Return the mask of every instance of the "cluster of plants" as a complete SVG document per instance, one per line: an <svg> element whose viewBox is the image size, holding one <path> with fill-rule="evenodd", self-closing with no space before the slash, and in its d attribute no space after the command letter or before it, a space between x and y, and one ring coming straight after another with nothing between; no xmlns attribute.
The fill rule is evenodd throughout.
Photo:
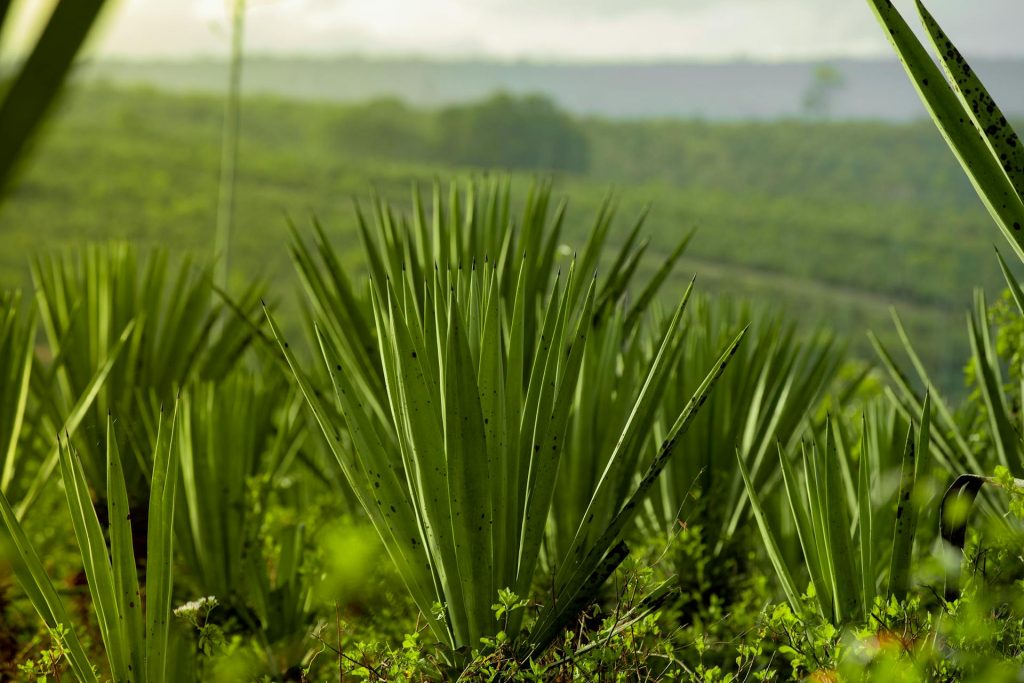
<svg viewBox="0 0 1024 683"><path fill-rule="evenodd" d="M980 293L967 320L969 396L958 407L942 396L897 316L895 335L914 372L906 373L891 346L875 338L877 367L854 362L828 331L802 331L779 314L696 293L694 281L674 302L666 285L692 239L688 232L651 268L643 213L617 234L617 205L609 198L575 246L566 229L567 209L542 182L517 202L504 179L494 178L412 192L407 210L380 199L356 212L363 267L352 269L320 223L293 228L289 249L301 293L296 308L263 283L238 291L218 285L211 265L115 242L34 258L32 297L0 296L0 676L41 680L681 680L1017 680L1024 669L1024 444L1021 437L1023 291L1009 264L998 259L1009 293L991 309ZM924 24L951 76L948 82L889 2L870 0L931 112L1016 254L1024 261L1024 149L981 83L922 6Z"/></svg>
<svg viewBox="0 0 1024 683"><path fill-rule="evenodd" d="M156 679L214 675L304 677L331 658L315 655L334 606L336 631L363 608L375 614L402 587L398 611L406 640L427 640L436 655L417 659L420 675L440 675L483 667L534 670L567 632L575 629L628 555L641 515L649 527L670 528L687 494L669 487L657 492L661 510L645 508L663 470L680 481L701 466L672 459L684 450L702 458L727 423L696 420L732 359L757 374L754 384L724 380L721 394L778 420L770 405L797 380L794 401L813 402L839 367L839 354L827 340L736 353L744 334L738 312L699 299L689 313L690 290L672 311L661 310L657 293L690 240L689 234L643 286L631 286L646 247L639 219L611 263L605 262L615 209L608 203L581 252L570 256L561 240L565 204L554 207L549 187L540 185L513 217L508 190L495 180L435 194L404 218L382 202L362 225L368 269L366 284L355 284L318 226L311 245L297 229L291 250L307 302L291 327L307 329L311 354L294 351L267 306L267 326L261 323L259 287L233 297L215 286L210 268L115 243L34 260L35 311L13 294L4 299L4 479L0 505L5 533L5 573L16 580L4 603L15 663L25 672L69 671L79 678ZM623 624L646 620L673 592L668 577L623 601ZM368 649L352 670L372 677L396 655L360 644L336 651ZM28 606L42 619L47 636L22 646ZM778 430L752 422L752 450ZM754 333L769 341L782 323L764 317ZM622 633L617 620L606 637Z"/></svg>

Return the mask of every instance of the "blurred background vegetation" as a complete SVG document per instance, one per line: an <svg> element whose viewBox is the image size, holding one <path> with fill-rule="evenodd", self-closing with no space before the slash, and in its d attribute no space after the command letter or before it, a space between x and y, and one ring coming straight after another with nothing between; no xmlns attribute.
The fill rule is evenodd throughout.
<svg viewBox="0 0 1024 683"><path fill-rule="evenodd" d="M498 93L479 101L422 109L393 98L353 104L252 95L244 98L232 258L235 283L269 277L274 292L290 292L286 216L300 224L315 215L333 235L355 246L353 199L366 203L373 190L400 206L408 206L410 181L485 174L492 169L510 169L515 183L524 188L538 175L553 176L573 207L567 234L576 241L611 188L626 218L650 205L651 259L670 250L680 235L694 227L699 230L669 291L676 293L695 271L703 288L779 305L809 324L827 323L850 338L855 352L870 356L865 330L893 339L888 307L895 306L940 386L955 394L962 391L962 363L967 353L962 314L971 295L960 283L973 281L993 295L1001 289L1001 275L991 266L992 240L986 214L930 123L830 119L823 103L837 76L808 67L809 96L816 104L805 116L772 121L720 121L672 118L626 120L568 113L547 96ZM113 237L210 253L217 205L223 102L221 97L88 80L65 97L0 217L0 287L26 283L28 253Z"/></svg>

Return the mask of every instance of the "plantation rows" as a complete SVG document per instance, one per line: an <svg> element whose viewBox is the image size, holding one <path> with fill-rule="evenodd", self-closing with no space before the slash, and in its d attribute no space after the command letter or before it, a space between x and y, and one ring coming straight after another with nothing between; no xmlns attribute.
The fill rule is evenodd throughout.
<svg viewBox="0 0 1024 683"><path fill-rule="evenodd" d="M586 171L557 174L557 190L571 202L564 233L569 243L581 243L611 186L623 217L608 239L615 245L625 240L629 219L649 205L648 248L639 268L648 273L657 268L657 256L669 252L683 231L698 230L666 291L680 296L692 274L698 273L702 291L738 296L786 310L811 328L824 322L848 339L853 353L864 359L874 356L863 330L873 329L889 343L897 343L888 308L895 304L940 387L954 395L963 396L961 362L968 352L961 310L971 303L970 284L994 296L1003 286L999 272L991 268L992 238L984 211L928 122L900 125L849 122L738 124L687 122L606 122L583 119L574 122L589 142L592 162ZM197 253L210 253L210 218L216 215L222 103L216 98L103 88L70 92L0 214L0 228L11 248L0 251L0 284L23 287L29 282L25 255L38 252L40 244L80 245L117 238L141 245L168 244ZM428 189L434 178L474 178L488 168L447 153L451 146L439 146L436 155L418 155L417 147L393 144L430 123L434 113L415 109L392 115L387 102L350 107L244 99L231 268L238 284L262 277L286 297L297 283L282 244L288 240L286 217L301 224L315 213L337 245L345 265L364 273L351 197L369 203L372 189L405 213L411 210L409 187L415 182ZM532 170L511 173L516 213L533 180ZM472 137L478 147L489 145L479 132Z"/></svg>

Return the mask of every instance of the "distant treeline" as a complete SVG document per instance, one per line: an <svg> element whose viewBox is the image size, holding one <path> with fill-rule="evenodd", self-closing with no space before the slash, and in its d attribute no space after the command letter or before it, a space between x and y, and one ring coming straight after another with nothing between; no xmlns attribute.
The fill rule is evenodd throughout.
<svg viewBox="0 0 1024 683"><path fill-rule="evenodd" d="M334 120L326 124L328 140L340 150L354 155L399 160L524 170L547 170L583 173L589 169L590 156L587 135L580 123L561 110L547 97L536 95L517 97L507 94L498 94L478 103L448 107L435 111L414 110L404 103L394 99L380 100L342 110Z"/></svg>
<svg viewBox="0 0 1024 683"><path fill-rule="evenodd" d="M305 101L330 101L341 105L395 97L416 106L433 108L478 101L496 92L545 94L574 114L634 119L700 117L717 122L747 120L771 121L789 118L828 117L844 120L880 120L906 123L926 116L898 61L891 59L851 59L773 62L767 63L744 60L729 62L636 62L618 63L402 59L378 59L357 57L289 58L248 55L245 63L244 92ZM80 79L86 83L109 82L124 86L148 85L177 93L199 92L217 97L227 81L227 65L221 60L201 59L180 61L94 61L80 71ZM1020 59L971 60L1006 113L1024 115L1024 70Z"/></svg>
<svg viewBox="0 0 1024 683"><path fill-rule="evenodd" d="M662 183L676 187L732 192L864 201L872 204L918 202L933 208L975 206L974 194L928 122L897 125L880 122L783 121L718 123L699 120L668 119L625 121L575 116L557 107L552 99L538 94L519 96L503 93L473 103L436 109L417 108L397 99L376 100L358 105L306 103L269 98L252 98L244 115L243 136L261 146L272 148L305 139L315 148L348 158L487 169L570 173L604 180L611 184ZM111 107L124 98L114 89ZM127 113L137 110L137 103L125 104Z"/></svg>

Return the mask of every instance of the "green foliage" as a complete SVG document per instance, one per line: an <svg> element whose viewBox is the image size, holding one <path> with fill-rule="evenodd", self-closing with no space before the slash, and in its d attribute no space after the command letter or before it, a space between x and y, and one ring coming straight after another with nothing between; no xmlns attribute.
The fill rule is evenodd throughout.
<svg viewBox="0 0 1024 683"><path fill-rule="evenodd" d="M886 0L868 0L871 6L890 39L921 99L991 215L1020 258L1024 260L1024 168L1024 150L1016 133L971 67L920 1L915 2L923 24L945 71L945 76L892 4Z"/></svg>
<svg viewBox="0 0 1024 683"><path fill-rule="evenodd" d="M436 189L429 223L415 196L411 225L381 206L377 215L378 237L363 223L364 242L372 276L368 304L358 296L318 230L318 269L312 253L299 241L293 252L311 300L321 353L331 377L342 419L324 402L270 320L296 378L333 447L345 427L353 448L334 447L342 468L424 615L436 600L443 606L440 623L430 622L436 636L457 648L470 647L499 630L489 606L501 587L523 594L533 585L583 357L605 306L617 300L631 270L627 245L603 286L575 275L595 265L610 217L602 212L590 242L570 264L565 282L554 273L561 209L547 230L548 191L543 188L528 200L518 236L507 227L508 193L495 187L469 190L464 200L454 186L446 207ZM660 337L641 389L622 414L629 415L556 573L558 592L539 614L523 653L539 655L628 553L621 539L627 524L672 453L676 436L685 431L739 343L742 332L721 355L673 424L639 484L630 486L616 502L605 490L632 479L632 467L622 476L608 476L620 458L633 463L657 404L657 388L680 348L682 304ZM515 641L522 625L521 613L514 613L507 634Z"/></svg>
<svg viewBox="0 0 1024 683"><path fill-rule="evenodd" d="M631 218L649 204L655 207L644 231L651 241L638 269L640 277L658 267L657 256L671 252L686 228L700 226L675 275L664 286L671 297L680 295L692 271L700 272L700 289L777 305L801 320L825 320L849 341L852 352L870 358L871 350L861 331L874 328L886 343L897 343L888 326L888 305L898 304L907 329L943 391L955 399L961 394L960 361L968 351L967 338L943 334L959 321L966 280L994 292L1003 282L992 268L988 219L958 167L928 123L836 122L719 123L696 121L612 121L576 119L588 139L589 171L559 176L559 190L573 202L563 230L567 240L581 244L590 220L613 185L624 217ZM73 246L114 238L210 254L209 222L216 211L222 104L218 98L101 88L72 92L0 217L6 248L0 255L0 284L26 286L24 254L33 254L40 242ZM391 204L409 210L409 183L465 174L467 170L433 145L436 113L417 109L394 111L393 105L332 105L252 97L245 100L236 207L238 229L232 237L232 293L256 278L272 281L274 292L288 292L295 280L282 241L281 212L303 219L312 210L338 242L342 264L358 273L365 269L358 252L358 225L346 199L353 196L369 206L372 188ZM510 179L518 196L524 198L532 179L520 172ZM367 133L379 116L395 124L375 137ZM613 244L624 241L630 225L618 224L608 237ZM409 137L421 141L393 152L392 142ZM894 259L900 268L880 268Z"/></svg>
<svg viewBox="0 0 1024 683"><path fill-rule="evenodd" d="M306 438L306 425L297 396L284 385L283 377L273 371L260 377L238 369L222 381L198 383L182 396L177 438L181 457L182 488L176 521L176 533L183 562L181 581L195 593L213 596L242 632L257 635L268 650L277 651L283 659L302 659L285 653L304 638L312 620L310 603L313 582L302 576L304 555L309 549L308 533L300 521L276 524L270 513L275 495L300 508L304 491L289 499L285 481Z"/></svg>
<svg viewBox="0 0 1024 683"><path fill-rule="evenodd" d="M161 418L152 455L152 480L149 488L146 569L144 581L137 573L132 524L122 460L114 433L112 418L108 418L106 465L109 523L106 536L95 511L80 458L70 443L62 442L60 454L61 473L70 514L99 627L110 675L116 680L164 681L168 674L170 607L173 582L172 529L178 472L178 456L173 437L174 421L167 423ZM14 571L40 617L58 638L58 644L79 681L100 680L63 604L32 545L4 496L0 493L0 510L5 529L15 543Z"/></svg>
<svg viewBox="0 0 1024 683"><path fill-rule="evenodd" d="M777 646L780 658L767 673L782 678L788 668L793 679L820 680L922 681L1014 681L1020 669L1023 620L1019 604L998 603L999 595L980 588L983 582L978 582L961 598L936 610L917 597L902 601L877 599L871 611L872 621L864 626L846 631L837 630L830 622L812 617L799 617L785 604L765 612L758 627L758 637Z"/></svg>
<svg viewBox="0 0 1024 683"><path fill-rule="evenodd" d="M550 99L537 95L517 97L506 94L498 94L478 104L445 108L438 115L438 145L445 159L458 165L515 170L531 170L585 172L589 164L588 140L583 130L570 116L558 109Z"/></svg>
<svg viewBox="0 0 1024 683"><path fill-rule="evenodd" d="M613 175L667 196L675 219L758 222L771 249L713 230L709 246L685 256L715 260L730 287L783 255L799 262L798 276L838 289L871 280L878 261L856 241L926 233L886 290L921 305L949 305L940 258L970 269L954 192L941 189L930 210L959 228L945 235L922 210L901 211L895 185L863 171L858 150L842 165L799 164L819 189L765 199L791 170L756 180L715 169L712 135L676 148L664 132L706 132L702 124L575 121L539 98L500 98L425 115L390 105L350 111L345 126L295 124L296 129L330 130L332 146L362 135L343 165L363 154L389 157L370 219L359 210L347 226L362 239L363 259L338 251L317 223L312 248L296 232L291 252L306 299L315 370L284 341L297 321L268 318L277 349L254 322L255 288L233 302L188 262L169 275L164 251L141 261L128 246L91 247L80 257L38 259L31 268L46 347L34 358L34 319L22 317L16 295L0 300L0 469L1 571L13 570L22 591L0 614L34 609L45 628L16 656L24 676L127 680L642 680L1011 680L1024 664L1024 568L1019 521L1001 512L1020 512L1023 475L1019 339L1024 293L1000 257L1009 295L994 314L980 291L968 320L970 396L960 409L942 395L899 317L894 332L915 373L903 373L885 340L873 340L891 384L887 403L861 401L862 374L843 364L842 345L756 310L691 300L691 283L670 315L656 301L684 290L671 274L691 240L677 225L652 234L650 259L640 220L620 236L612 229L616 205L594 189ZM917 7L951 77L947 82L889 3L871 0L937 123L997 222L1023 258L1020 142L969 67L921 5ZM429 163L571 171L570 187L598 214L591 224L576 220L542 183L517 200L518 179L474 183L397 203L397 189ZM305 158L282 132L299 120L266 102L250 135L278 153L255 158L248 190L323 174L333 197L339 173L330 148ZM207 209L200 178L209 146L182 149L177 131L139 113L160 104L148 99L130 111L104 101L97 107L129 128L151 127L200 188L178 218ZM862 211L830 224L838 208L865 201L886 219L862 231L825 229L816 258L808 258L794 206L809 226L872 223ZM63 537L38 518L60 493L48 476L59 465L78 555L61 554ZM867 133L849 128L812 126L775 131L814 148L818 135ZM88 601L71 603L50 576L74 575L88 584ZM270 274L265 235L254 229L248 259ZM857 195L822 189L856 166ZM737 127L719 152L747 136L764 143L764 127ZM270 190L242 211L262 212L285 195ZM787 601L775 605L764 574L770 564ZM636 170L646 143L663 168ZM174 612L193 633L173 633L171 605L197 595ZM201 123L210 103L178 100ZM182 413L168 425L159 406L174 400ZM829 300L829 291L793 294L791 301ZM913 128L884 132L906 145ZM53 64L66 71L72 39ZM802 290L803 281L776 283L780 290ZM286 367L295 383L290 390L277 372ZM647 552L631 559L627 541ZM306 432L312 418L324 440ZM344 515L352 527L325 524Z"/></svg>
<svg viewBox="0 0 1024 683"><path fill-rule="evenodd" d="M20 292L2 292L0 296L0 491L7 492L19 463L19 448L29 394L29 386L33 364L33 349L35 330L34 318L23 319L24 313L20 311Z"/></svg>
<svg viewBox="0 0 1024 683"><path fill-rule="evenodd" d="M45 374L40 374L37 394L51 424L59 426L81 396L87 395L98 373L112 360L93 404L81 415L81 429L90 437L81 441L82 466L91 487L105 499L103 426L109 411L125 417L124 434L134 453L145 454L155 435L156 417L162 404L169 404L185 386L198 379L217 380L227 375L251 340L251 329L214 293L209 269L197 268L187 259L172 269L166 250L156 250L140 260L136 248L126 243L93 246L80 253L54 254L35 258L32 269L41 321L51 362ZM125 476L133 510L144 494L149 464L144 458L125 461ZM239 302L238 309L249 312L259 299L254 287Z"/></svg>
<svg viewBox="0 0 1024 683"><path fill-rule="evenodd" d="M839 449L842 433L826 422L823 449L814 443L803 451L803 467L798 473L780 446L779 456L790 514L786 528L795 528L800 545L803 565L807 570L816 603L812 611L835 626L864 623L876 597L902 599L908 594L918 526L919 472L929 467L930 435L930 405L926 396L917 433L911 426L904 441L894 511L884 491L884 479L890 474L883 449L890 441L878 441L879 426L873 411L864 415L855 489L852 483L852 465L841 452L849 452L848 444ZM806 616L808 607L797 587L798 568L788 564L779 547L779 530L769 523L761 499L742 458L737 459L767 552L792 610L799 616ZM879 566L887 568L879 581Z"/></svg>
<svg viewBox="0 0 1024 683"><path fill-rule="evenodd" d="M70 655L64 644L66 636L66 627L62 624L58 624L49 634L52 642L51 646L40 651L37 657L18 664L18 672L24 676L39 680L46 681L51 677L58 681L66 666L66 658Z"/></svg>
<svg viewBox="0 0 1024 683"><path fill-rule="evenodd" d="M773 458L778 442L789 452L818 420L826 393L834 390L837 401L844 402L856 391L864 375L857 373L848 383L840 384L839 376L846 350L824 329L802 334L794 323L766 308L758 309L721 297L698 299L692 309L684 345L662 404L668 414L686 399L677 388L685 386L716 353L716 349L745 324L750 342L740 349L693 427L681 438L680 455L668 467L655 495L649 500L647 519L652 531L673 529L681 518L702 527L717 554L721 552L749 516L742 478L731 460L720 457L724 443L737 450L763 495L780 481ZM655 424L651 437L658 443L668 420L664 417Z"/></svg>

